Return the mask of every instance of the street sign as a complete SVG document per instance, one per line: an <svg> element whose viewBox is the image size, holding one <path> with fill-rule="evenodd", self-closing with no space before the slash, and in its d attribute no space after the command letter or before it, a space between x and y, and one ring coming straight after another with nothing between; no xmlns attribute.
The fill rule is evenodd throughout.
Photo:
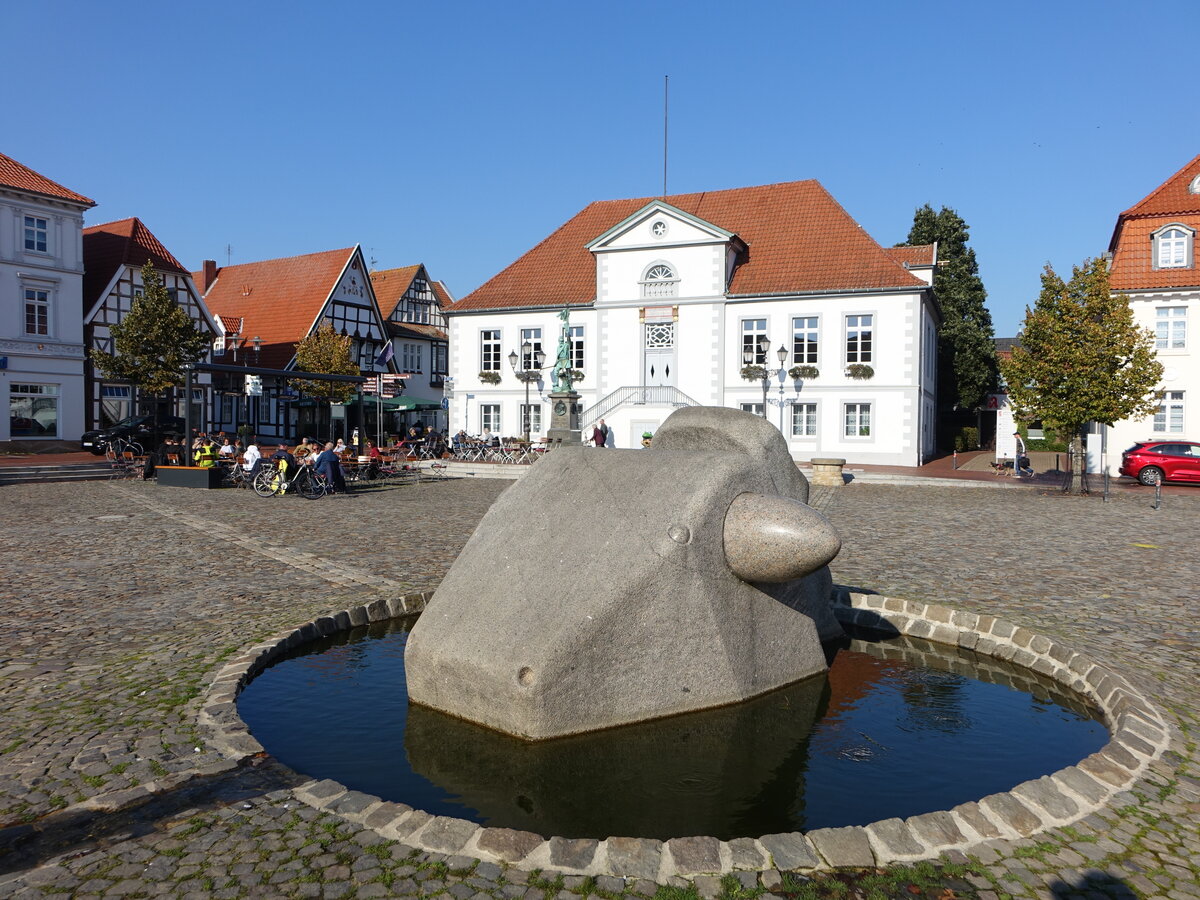
<svg viewBox="0 0 1200 900"><path fill-rule="evenodd" d="M449 410L449 398L442 398L440 405L443 410Z"/></svg>

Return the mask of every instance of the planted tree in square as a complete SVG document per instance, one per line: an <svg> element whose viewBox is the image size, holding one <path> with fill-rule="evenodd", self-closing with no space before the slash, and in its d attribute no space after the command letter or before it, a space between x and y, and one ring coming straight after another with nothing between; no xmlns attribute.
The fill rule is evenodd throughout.
<svg viewBox="0 0 1200 900"><path fill-rule="evenodd" d="M1070 280L1066 282L1047 264L1042 276L1042 289L1034 309L1027 308L1020 346L1000 365L1016 416L1040 420L1071 435L1072 479L1068 487L1074 493L1082 492L1082 429L1091 420L1107 425L1123 419L1150 415L1159 406L1162 365L1155 357L1153 333L1136 325L1127 299L1111 293L1106 260L1097 257L1074 267Z"/></svg>
<svg viewBox="0 0 1200 900"><path fill-rule="evenodd" d="M129 311L122 320L108 327L113 340L112 353L93 348L88 353L104 379L132 384L141 393L161 398L168 390L181 386L184 381L184 366L201 360L211 346L211 335L197 329L185 310L173 299L149 260L141 269L142 291L133 301Z"/></svg>

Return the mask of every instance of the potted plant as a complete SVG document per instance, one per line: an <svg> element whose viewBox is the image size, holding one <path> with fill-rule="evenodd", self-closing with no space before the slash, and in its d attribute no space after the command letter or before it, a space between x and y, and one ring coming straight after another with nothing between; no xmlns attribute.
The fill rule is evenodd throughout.
<svg viewBox="0 0 1200 900"><path fill-rule="evenodd" d="M859 363L853 363L846 366L846 373L847 377L857 380L866 380L872 378L874 374L874 370L870 365Z"/></svg>
<svg viewBox="0 0 1200 900"><path fill-rule="evenodd" d="M486 384L497 385L501 382L501 377L499 372L491 370L485 370L479 372L478 376L480 381Z"/></svg>
<svg viewBox="0 0 1200 900"><path fill-rule="evenodd" d="M570 372L570 378L573 384L580 382L584 379L585 375L584 370L573 369Z"/></svg>
<svg viewBox="0 0 1200 900"><path fill-rule="evenodd" d="M750 364L743 367L740 372L742 379L749 381L760 381L768 377L768 371L765 366L761 365Z"/></svg>
<svg viewBox="0 0 1200 900"><path fill-rule="evenodd" d="M817 367L813 365L795 365L787 371L788 376L795 380L811 380L819 377L819 371Z"/></svg>

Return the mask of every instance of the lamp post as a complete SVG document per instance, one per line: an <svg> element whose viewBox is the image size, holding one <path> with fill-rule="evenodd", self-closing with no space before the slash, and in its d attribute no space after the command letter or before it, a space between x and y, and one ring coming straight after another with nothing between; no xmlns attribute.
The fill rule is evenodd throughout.
<svg viewBox="0 0 1200 900"><path fill-rule="evenodd" d="M520 357L516 351L511 351L508 357L511 366L517 378L525 383L525 401L522 418L523 430L523 437L526 444L530 442L530 421L529 386L531 381L537 380L544 365L545 355L542 350L533 351L531 342L527 341L522 344Z"/></svg>
<svg viewBox="0 0 1200 900"><path fill-rule="evenodd" d="M745 366L756 365L760 355L765 365L770 342L766 335L761 335L756 343L757 350L747 348L743 350L743 362ZM769 386L769 374L764 364L761 380L763 394L762 415L766 419L767 399L767 394Z"/></svg>
<svg viewBox="0 0 1200 900"><path fill-rule="evenodd" d="M256 442L260 423L259 421L261 400L261 394L254 397L253 403L254 409L252 419L253 428ZM251 341L254 350L255 366L259 366L261 348L263 341L257 334Z"/></svg>
<svg viewBox="0 0 1200 900"><path fill-rule="evenodd" d="M780 422L779 426L781 434L784 434L784 408L785 404L784 395L784 383L785 375L784 368L789 354L787 348L781 344L777 351L777 356L780 366L778 375L779 381L779 404L780 412L779 416Z"/></svg>

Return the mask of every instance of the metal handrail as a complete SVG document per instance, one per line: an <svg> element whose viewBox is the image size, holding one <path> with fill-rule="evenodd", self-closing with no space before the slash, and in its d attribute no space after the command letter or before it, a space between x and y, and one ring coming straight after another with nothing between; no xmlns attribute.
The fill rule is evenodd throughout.
<svg viewBox="0 0 1200 900"><path fill-rule="evenodd" d="M642 405L699 406L698 402L674 386L664 385L637 385L619 387L584 411L579 418L581 426L586 426L609 414L618 407L627 403Z"/></svg>

